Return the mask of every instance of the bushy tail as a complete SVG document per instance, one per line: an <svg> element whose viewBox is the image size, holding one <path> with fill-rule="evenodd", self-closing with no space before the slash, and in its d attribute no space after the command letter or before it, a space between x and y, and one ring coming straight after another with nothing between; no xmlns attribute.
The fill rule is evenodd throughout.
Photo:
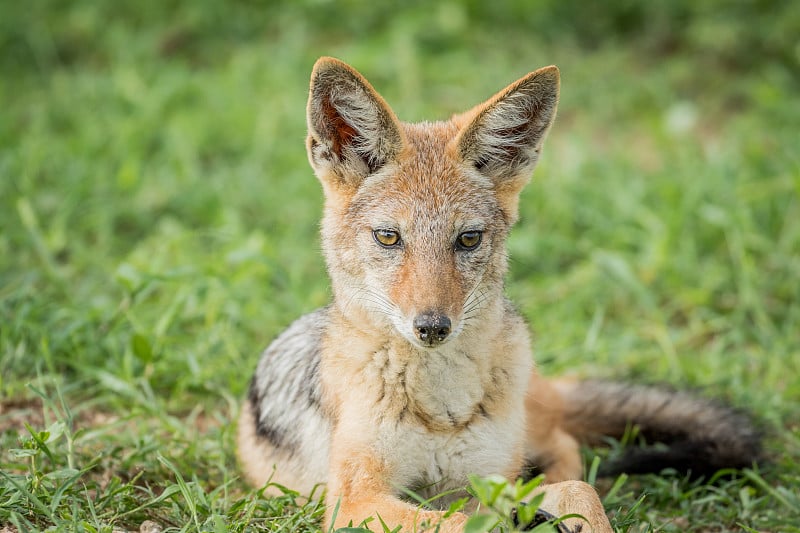
<svg viewBox="0 0 800 533"><path fill-rule="evenodd" d="M629 428L636 427L649 444L662 443L667 446L628 447L620 458L603 465L599 473L602 477L624 473L637 473L658 472L666 468L689 473L694 477L711 475L721 469L729 468L738 469L749 467L761 457L761 433L747 414L709 399L661 388L602 381L580 381L576 382L557 382L556 386L564 398L566 431L587 442L606 436L621 439Z"/></svg>

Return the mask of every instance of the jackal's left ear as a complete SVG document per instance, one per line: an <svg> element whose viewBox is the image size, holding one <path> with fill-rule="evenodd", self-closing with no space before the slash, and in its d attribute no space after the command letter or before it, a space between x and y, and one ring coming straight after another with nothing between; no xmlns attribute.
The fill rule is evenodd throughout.
<svg viewBox="0 0 800 533"><path fill-rule="evenodd" d="M493 180L498 188L517 194L528 180L536 164L544 138L555 117L559 92L559 69L553 65L536 70L507 87L490 99L459 118L467 121L456 140L460 156L480 172Z"/></svg>
<svg viewBox="0 0 800 533"><path fill-rule="evenodd" d="M307 144L309 160L317 175L326 187L330 185L352 189L356 188L366 176L376 172L389 162L393 161L402 149L403 139L397 118L383 99L362 75L348 65L334 58L323 57L316 62L312 74L307 112L309 134Z"/></svg>

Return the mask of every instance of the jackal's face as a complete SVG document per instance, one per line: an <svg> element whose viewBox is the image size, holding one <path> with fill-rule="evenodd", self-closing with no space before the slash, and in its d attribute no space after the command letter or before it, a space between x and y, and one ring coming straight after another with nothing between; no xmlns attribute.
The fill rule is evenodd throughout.
<svg viewBox="0 0 800 533"><path fill-rule="evenodd" d="M446 122L411 124L400 123L388 106L361 75L341 61L324 57L316 63L312 76L308 110L309 135L307 143L309 158L325 190L326 206L322 229L322 241L338 306L351 320L354 327L365 330L394 329L415 346L430 348L441 345L482 320L485 310L501 305L502 281L506 269L505 238L517 215L518 195L535 166L544 137L554 117L558 95L558 70L554 67L543 68L520 79L483 104Z"/></svg>

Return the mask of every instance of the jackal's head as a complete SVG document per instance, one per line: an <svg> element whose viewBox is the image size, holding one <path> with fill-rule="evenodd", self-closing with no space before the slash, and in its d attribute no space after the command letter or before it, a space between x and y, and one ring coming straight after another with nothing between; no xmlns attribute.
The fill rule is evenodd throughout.
<svg viewBox="0 0 800 533"><path fill-rule="evenodd" d="M518 197L537 161L543 140L555 116L559 86L558 68L546 67L526 75L480 105L445 122L410 124L400 122L384 100L358 72L334 58L321 58L313 68L307 112L309 132L307 146L310 162L323 186L327 203L322 228L322 241L337 304L357 329L368 330L396 329L410 342L421 347L435 347L482 322L487 313L499 313L503 304L502 282L506 269L505 239L518 213Z"/></svg>

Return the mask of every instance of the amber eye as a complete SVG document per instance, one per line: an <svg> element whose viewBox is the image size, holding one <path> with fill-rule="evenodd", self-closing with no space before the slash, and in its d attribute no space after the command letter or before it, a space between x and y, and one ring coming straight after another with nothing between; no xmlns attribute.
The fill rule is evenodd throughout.
<svg viewBox="0 0 800 533"><path fill-rule="evenodd" d="M377 243L382 246L388 248L397 246L400 242L400 236L398 232L393 230L379 229L373 231L373 235Z"/></svg>
<svg viewBox="0 0 800 533"><path fill-rule="evenodd" d="M457 239L456 245L458 249L463 250L473 250L478 247L481 242L482 238L482 231L468 231L460 234Z"/></svg>

